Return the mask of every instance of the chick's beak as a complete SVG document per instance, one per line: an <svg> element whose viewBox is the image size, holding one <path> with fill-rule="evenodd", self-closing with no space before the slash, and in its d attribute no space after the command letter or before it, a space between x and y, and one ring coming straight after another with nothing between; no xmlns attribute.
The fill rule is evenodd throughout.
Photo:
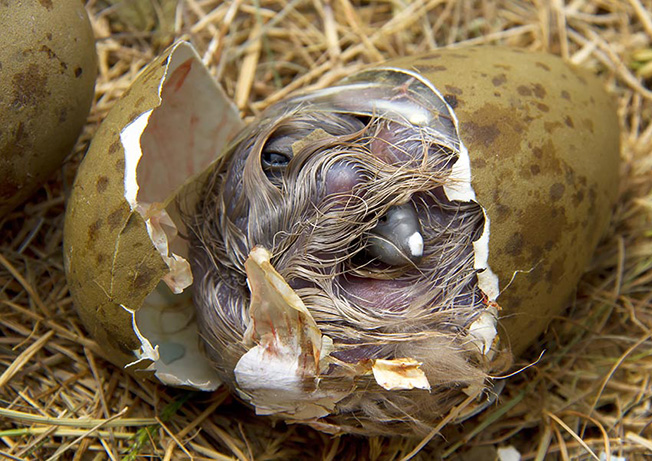
<svg viewBox="0 0 652 461"><path fill-rule="evenodd" d="M423 254L423 247L424 243L419 220L416 210L410 202L406 204L393 206L380 218L379 223L367 233L366 250L369 256L392 266L404 265L410 263L418 264Z"/></svg>

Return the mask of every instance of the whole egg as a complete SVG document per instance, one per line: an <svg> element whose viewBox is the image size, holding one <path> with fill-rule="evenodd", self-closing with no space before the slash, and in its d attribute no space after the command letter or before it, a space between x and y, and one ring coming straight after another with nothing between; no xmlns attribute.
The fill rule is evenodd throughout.
<svg viewBox="0 0 652 461"><path fill-rule="evenodd" d="M94 38L87 14L81 2L73 0L30 2L0 2L0 28L3 32L3 43L0 49L0 218L27 198L55 171L70 152L86 120L92 101L97 70Z"/></svg>

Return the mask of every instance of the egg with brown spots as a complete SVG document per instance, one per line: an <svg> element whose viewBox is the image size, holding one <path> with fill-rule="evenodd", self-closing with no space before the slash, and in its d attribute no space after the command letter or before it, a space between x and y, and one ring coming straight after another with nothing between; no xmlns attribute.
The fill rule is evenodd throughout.
<svg viewBox="0 0 652 461"><path fill-rule="evenodd" d="M495 391L491 378L508 367L510 353L520 354L568 303L606 225L616 197L619 161L619 130L614 104L598 79L552 56L494 47L445 50L393 61L359 72L329 88L300 94L273 105L243 130L236 112L188 46L180 43L147 67L103 122L75 181L66 218L65 244L66 268L73 298L85 324L115 362L132 370L147 370L164 383L210 390L223 383L261 414L310 425L325 432L371 434L426 434L443 421L461 421L488 406Z"/></svg>
<svg viewBox="0 0 652 461"><path fill-rule="evenodd" d="M0 2L0 28L3 32L3 42L0 48L0 218L30 196L61 164L65 156L69 154L84 124L92 101L97 70L94 39L89 20L82 2L76 1Z"/></svg>

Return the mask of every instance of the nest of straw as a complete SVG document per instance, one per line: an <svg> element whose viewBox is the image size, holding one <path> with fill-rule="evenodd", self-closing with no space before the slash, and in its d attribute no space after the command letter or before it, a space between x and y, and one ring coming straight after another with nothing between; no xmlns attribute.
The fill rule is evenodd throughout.
<svg viewBox="0 0 652 461"><path fill-rule="evenodd" d="M6 459L165 459L270 460L274 459L373 460L429 459L491 460L515 448L525 460L562 459L648 459L652 454L652 102L652 13L646 0L595 0L518 2L511 0L367 0L229 0L92 0L86 5L96 34L100 69L94 105L79 143L60 170L30 201L0 221L0 457ZM205 393L166 388L153 382L137 380L105 361L102 350L80 326L67 288L62 261L62 231L66 197L79 164L102 118L151 58L177 39L188 39L196 46L210 70L248 118L298 89L323 87L364 65L446 46L462 47L488 43L552 52L599 75L618 101L622 135L622 163L620 197L612 223L564 316L555 320L543 338L522 357L522 365L535 362L545 349L542 360L509 379L498 403L474 419L424 439L331 437L302 426L277 423L258 417L223 390Z"/></svg>

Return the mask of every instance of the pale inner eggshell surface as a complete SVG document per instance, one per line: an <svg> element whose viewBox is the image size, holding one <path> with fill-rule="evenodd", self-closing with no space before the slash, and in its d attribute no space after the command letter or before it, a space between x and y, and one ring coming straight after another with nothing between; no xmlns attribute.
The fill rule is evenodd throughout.
<svg viewBox="0 0 652 461"><path fill-rule="evenodd" d="M80 170L70 199L66 222L65 245L66 268L75 300L83 320L114 360L128 367L151 370L163 383L209 390L217 388L220 382L199 351L198 336L192 302L186 290L192 283L192 274L186 259L187 243L177 235L182 227L176 199L192 202L194 191L192 187L182 190L184 185L208 168L227 142L243 126L238 113L213 80L190 45L180 42L147 67L108 116L97 134Z"/></svg>

